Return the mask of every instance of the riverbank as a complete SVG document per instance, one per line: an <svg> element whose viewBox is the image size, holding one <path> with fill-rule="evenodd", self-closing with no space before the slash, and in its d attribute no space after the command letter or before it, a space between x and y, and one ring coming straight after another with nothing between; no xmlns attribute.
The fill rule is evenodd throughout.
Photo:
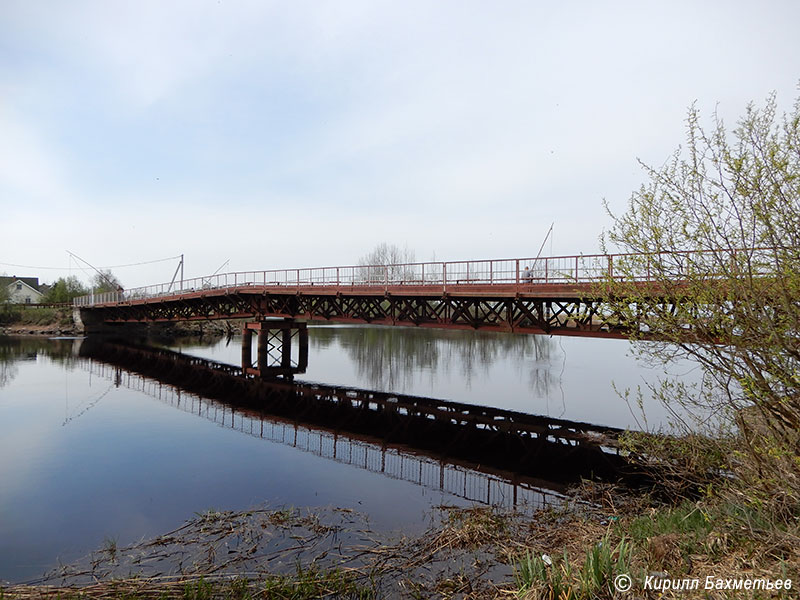
<svg viewBox="0 0 800 600"><path fill-rule="evenodd" d="M0 335L38 335L43 336L78 335L82 332L73 320L71 308L42 306L4 305L0 310Z"/></svg>
<svg viewBox="0 0 800 600"><path fill-rule="evenodd" d="M61 567L33 585L7 586L2 593L7 598L58 597L208 597L239 598L254 597L299 598L345 597L350 598L497 598L515 594L514 563L530 547L550 548L560 531L578 532L569 522L581 522L581 536L602 537L610 521L609 511L575 496L564 505L550 507L533 518L528 514L485 507L460 508L452 506L437 506L428 517L428 526L421 535L406 537L373 531L368 515L341 508L306 509L261 507L241 512L211 511L195 516L176 530L124 548L111 541L76 564Z"/></svg>
<svg viewBox="0 0 800 600"><path fill-rule="evenodd" d="M561 506L551 506L532 515L486 507L437 507L429 517L429 526L422 535L406 537L373 532L367 515L339 508L310 509L261 507L242 512L212 511L196 515L175 531L127 547L118 546L113 539L79 563L61 567L33 585L7 586L0 591L0 598L228 598L232 599L259 598L526 598L795 598L800 580L800 546L792 543L798 533L760 520L763 515L710 498L663 505L642 494L586 482Z"/></svg>
<svg viewBox="0 0 800 600"><path fill-rule="evenodd" d="M84 334L83 327L74 322L72 307L27 306L23 305L5 305L0 312L0 335L13 336L75 336ZM218 320L216 321L198 321L177 323L151 324L148 328L149 333L160 339L171 339L188 336L215 336L230 335L241 331L241 320Z"/></svg>

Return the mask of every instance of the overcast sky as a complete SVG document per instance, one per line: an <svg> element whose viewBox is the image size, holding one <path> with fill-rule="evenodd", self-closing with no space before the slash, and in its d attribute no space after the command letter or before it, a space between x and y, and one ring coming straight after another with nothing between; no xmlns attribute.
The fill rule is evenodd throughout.
<svg viewBox="0 0 800 600"><path fill-rule="evenodd" d="M751 100L759 104L774 90L781 108L788 109L797 96L800 77L799 1L474 2L461 0L272 2L237 0L75 1L0 0L0 273L35 276L46 282L70 273L85 277L68 257L66 249L101 267L186 254L186 277L209 274L230 258L226 271L354 263L380 241L409 246L421 261L535 256L551 222L556 224L546 254L590 253L598 250L598 236L609 223L601 201L620 211L644 178L636 158L660 166L684 139L686 110L693 101L707 115L716 108L731 125ZM116 270L125 287L170 281L176 261ZM59 267L51 271L14 265Z"/></svg>

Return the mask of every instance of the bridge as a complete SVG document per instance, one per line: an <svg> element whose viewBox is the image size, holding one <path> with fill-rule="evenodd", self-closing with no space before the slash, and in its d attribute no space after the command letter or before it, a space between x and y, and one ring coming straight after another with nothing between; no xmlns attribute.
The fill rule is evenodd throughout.
<svg viewBox="0 0 800 600"><path fill-rule="evenodd" d="M597 283L614 277L614 262L629 256L601 254L509 259L307 268L226 273L125 290L93 294L75 299L74 304L87 331L134 323L159 323L222 319L252 319L244 328L242 360L251 374L292 376L307 369L307 320L388 325L621 338L626 330L604 310ZM252 334L258 334L258 361L251 361ZM298 347L293 358L293 339Z"/></svg>

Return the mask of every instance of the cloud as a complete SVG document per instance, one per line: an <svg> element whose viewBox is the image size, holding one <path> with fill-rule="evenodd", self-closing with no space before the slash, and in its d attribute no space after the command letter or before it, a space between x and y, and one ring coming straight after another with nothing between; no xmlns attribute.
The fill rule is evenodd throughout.
<svg viewBox="0 0 800 600"><path fill-rule="evenodd" d="M45 136L40 133L34 125L27 123L22 115L0 103L0 189L3 199L3 203L9 209L17 203L48 200L60 197L66 188L65 170L59 155L50 148Z"/></svg>
<svg viewBox="0 0 800 600"><path fill-rule="evenodd" d="M621 208L642 177L635 158L659 165L682 140L685 108L697 98L702 109L740 114L747 101L761 99L774 88L787 103L796 91L797 75L792 62L800 45L791 25L800 17L800 4L779 2L769 15L742 1L719 7L678 2L658 7L626 1L600 8L591 3L544 6L530 3L406 2L269 3L252 0L34 3L5 1L0 31L6 50L0 84L3 94L0 179L6 197L35 199L39 207L16 206L4 215L9 226L23 231L38 214L41 245L25 252L59 257L72 242L64 229L85 236L86 250L108 265L182 251L202 257L203 269L213 270L226 258L264 268L354 259L379 241L414 244L420 254L445 258L525 253L555 220L557 253L591 252L606 221L600 200ZM29 259L9 255L8 262L29 263Z"/></svg>

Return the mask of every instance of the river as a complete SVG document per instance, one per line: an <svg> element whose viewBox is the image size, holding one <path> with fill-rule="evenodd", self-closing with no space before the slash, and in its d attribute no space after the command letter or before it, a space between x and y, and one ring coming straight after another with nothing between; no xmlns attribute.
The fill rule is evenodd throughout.
<svg viewBox="0 0 800 600"><path fill-rule="evenodd" d="M377 444L369 439L247 412L115 366L81 355L82 339L0 338L0 469L0 580L16 582L32 580L61 563L68 563L107 543L126 544L173 529L194 514L214 509L240 510L266 504L277 507L336 506L365 512L376 529L405 532L419 530L433 505L483 502L537 506L559 500L563 487L458 461L451 463L401 445ZM629 356L627 341L358 326L311 326L308 371L297 380L443 400L623 428L640 428L642 421L614 389L635 388L658 377L659 371L640 365ZM240 338L188 341L165 344L172 351L236 365L241 361ZM645 406L650 426L667 420L658 404Z"/></svg>

